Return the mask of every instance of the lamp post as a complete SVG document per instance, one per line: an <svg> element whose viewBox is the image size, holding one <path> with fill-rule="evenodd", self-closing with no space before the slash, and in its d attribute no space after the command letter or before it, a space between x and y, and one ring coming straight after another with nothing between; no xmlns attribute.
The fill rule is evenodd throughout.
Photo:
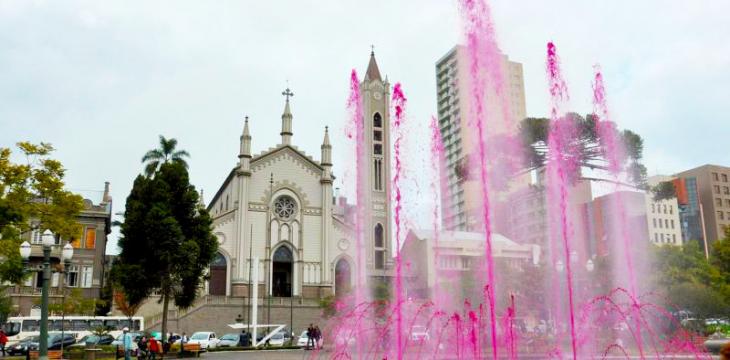
<svg viewBox="0 0 730 360"><path fill-rule="evenodd" d="M64 265L60 275L62 287L62 306L61 337L61 351L63 354L64 342L65 318L65 279L63 279L66 273L67 268L70 266L70 262L73 255L73 247L68 243L63 247L62 254L62 258Z"/></svg>
<svg viewBox="0 0 730 360"><path fill-rule="evenodd" d="M47 360L48 342L48 320L49 286L52 271L50 266L51 258L51 248L55 242L55 235L49 230L45 230L41 236L41 240L43 252L43 261L41 266L32 266L28 265L29 260L31 253L31 245L26 241L21 244L19 251L27 271L41 273L42 279L41 308L40 339L39 337L39 360ZM69 244L62 250L62 257L65 265L68 265L73 255L73 249Z"/></svg>

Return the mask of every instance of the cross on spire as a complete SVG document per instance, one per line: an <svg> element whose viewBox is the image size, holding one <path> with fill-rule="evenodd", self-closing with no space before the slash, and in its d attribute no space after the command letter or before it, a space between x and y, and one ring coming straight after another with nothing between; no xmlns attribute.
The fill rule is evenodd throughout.
<svg viewBox="0 0 730 360"><path fill-rule="evenodd" d="M371 55L374 55L374 45L371 44Z"/></svg>
<svg viewBox="0 0 730 360"><path fill-rule="evenodd" d="M294 95L293 91L292 93L288 86L287 85L287 88L282 93L282 95L286 97L286 101L288 102L290 97L293 97Z"/></svg>

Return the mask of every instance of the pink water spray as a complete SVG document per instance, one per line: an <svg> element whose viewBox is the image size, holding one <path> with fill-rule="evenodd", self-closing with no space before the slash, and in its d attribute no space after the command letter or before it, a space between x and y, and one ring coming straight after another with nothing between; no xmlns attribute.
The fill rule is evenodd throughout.
<svg viewBox="0 0 730 360"><path fill-rule="evenodd" d="M564 252L564 258L568 291L571 344L573 359L577 359L577 350L574 305L574 298L572 265L570 259L571 250L570 233L570 223L568 219L567 198L567 184L569 180L566 175L573 172L577 165L571 161L569 151L570 147L569 142L576 134L572 122L566 119L560 119L560 105L568 99L567 87L560 70L559 60L555 45L550 41L547 46L547 62L546 66L552 103L551 114L551 123L549 137L549 154L552 160L550 164L550 181L554 191L558 191L552 195L558 197L560 208L559 228Z"/></svg>
<svg viewBox="0 0 730 360"><path fill-rule="evenodd" d="M403 136L401 127L404 119L405 106L407 101L402 90L400 83L396 83L393 90L392 99L394 110L393 132L395 136L394 149L395 171L392 183L394 191L395 201L394 217L395 222L396 258L395 256L396 278L396 298L395 304L396 308L397 338L397 359L402 359L404 354L403 329L403 309L402 259L400 255L402 230L401 225L402 200L400 184L402 173L401 144Z"/></svg>
<svg viewBox="0 0 730 360"><path fill-rule="evenodd" d="M364 121L359 81L356 70L352 69L350 79L350 92L347 103L347 106L351 114L351 124L347 134L348 138L354 138L355 142L356 160L356 197L360 202L364 199L367 183L365 180L366 171L364 139L365 139ZM356 207L355 216L356 248L357 255L356 264L355 306L364 303L365 275L365 269L364 235L365 207L363 204L358 203ZM358 319L357 323L355 324L358 335L362 333L362 321ZM362 349L362 341L356 341L359 354Z"/></svg>

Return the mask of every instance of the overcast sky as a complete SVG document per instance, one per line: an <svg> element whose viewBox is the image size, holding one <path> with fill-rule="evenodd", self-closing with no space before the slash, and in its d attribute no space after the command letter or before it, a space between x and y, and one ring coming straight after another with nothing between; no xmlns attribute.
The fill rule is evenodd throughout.
<svg viewBox="0 0 730 360"><path fill-rule="evenodd" d="M158 134L179 139L179 146L189 151L192 183L204 189L209 200L236 161L243 116L250 115L254 154L278 144L283 98L280 94L288 82L295 95L292 100L294 143L319 160L324 125L330 125L335 155L335 173L343 173L346 164L343 135L349 70L365 71L372 43L382 73L402 83L407 96L409 123L426 125L436 111L434 63L461 38L459 16L454 0L382 1L74 1L0 1L0 146L6 147L22 140L51 142L57 149L55 156L67 167L67 186L97 201L105 181L111 181L115 212L121 211L134 177L142 170L140 159L146 150L156 147ZM730 3L726 1L627 1L502 0L491 2L501 49L524 66L528 116L546 116L548 105L544 68L545 42L552 40L557 44L575 111L590 112L592 65L599 62L604 70L610 109L619 126L632 129L645 138L645 162L651 174L671 173L707 163L730 165L727 148L730 131L730 45Z"/></svg>

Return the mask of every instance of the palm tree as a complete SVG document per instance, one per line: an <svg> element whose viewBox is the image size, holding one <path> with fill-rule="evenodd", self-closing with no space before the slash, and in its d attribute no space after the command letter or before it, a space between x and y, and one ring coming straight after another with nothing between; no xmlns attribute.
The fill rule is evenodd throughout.
<svg viewBox="0 0 730 360"><path fill-rule="evenodd" d="M148 151L142 158L142 163L147 163L145 167L145 172L147 176L152 176L161 164L172 162L181 163L185 168L189 167L183 158L187 158L190 156L188 152L184 150L175 151L177 140L173 138L167 139L163 136L159 135L160 147L156 149Z"/></svg>

